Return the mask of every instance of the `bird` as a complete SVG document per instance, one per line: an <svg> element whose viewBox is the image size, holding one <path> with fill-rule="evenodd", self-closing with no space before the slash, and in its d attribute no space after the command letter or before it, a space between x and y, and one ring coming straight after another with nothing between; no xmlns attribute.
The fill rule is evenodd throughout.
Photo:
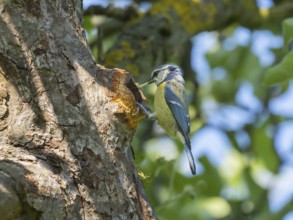
<svg viewBox="0 0 293 220"><path fill-rule="evenodd" d="M185 152L186 152L192 174L195 175L196 173L196 168L193 155L192 155L190 139L189 135L190 133L190 119L187 104L185 100L185 82L183 78L183 73L177 65L173 64L165 64L159 66L153 70L150 79L145 83L141 87L148 84L155 83L157 87L154 98L154 103L155 113L146 112L150 118L154 120L155 116L159 123L170 136L174 138L178 138L184 145Z"/></svg>

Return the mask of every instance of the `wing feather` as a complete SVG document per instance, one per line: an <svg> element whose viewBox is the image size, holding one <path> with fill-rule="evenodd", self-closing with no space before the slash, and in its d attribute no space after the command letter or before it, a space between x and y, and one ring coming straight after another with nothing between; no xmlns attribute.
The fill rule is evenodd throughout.
<svg viewBox="0 0 293 220"><path fill-rule="evenodd" d="M185 141L185 146L184 144L185 149L188 159L190 168L193 175L197 174L196 173L196 168L193 156L191 150L191 146L189 137L190 129L190 120L188 112L187 107L183 101L184 98L183 89L179 89L178 91L179 95L175 93L176 90L172 89L172 84L168 83L166 83L164 93L166 102L174 117L179 131L183 137Z"/></svg>
<svg viewBox="0 0 293 220"><path fill-rule="evenodd" d="M184 98L184 94L178 94L178 95L173 91L171 83L167 83L165 87L165 89L164 93L166 102L174 117L176 121L178 128L178 129L186 140L190 132L190 120L187 108L186 106L180 98Z"/></svg>

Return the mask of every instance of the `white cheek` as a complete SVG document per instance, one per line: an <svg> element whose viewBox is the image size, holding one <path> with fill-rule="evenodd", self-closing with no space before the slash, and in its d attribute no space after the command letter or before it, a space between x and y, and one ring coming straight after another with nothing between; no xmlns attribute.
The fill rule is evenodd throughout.
<svg viewBox="0 0 293 220"><path fill-rule="evenodd" d="M159 74L161 75L158 75L158 81L160 82L164 79L163 74Z"/></svg>
<svg viewBox="0 0 293 220"><path fill-rule="evenodd" d="M159 77L158 77L160 81L164 80L166 74L164 73L166 72L162 72L160 75L159 73Z"/></svg>
<svg viewBox="0 0 293 220"><path fill-rule="evenodd" d="M166 68L164 71L163 77L164 75L164 78L166 78L169 72L168 68L167 70Z"/></svg>

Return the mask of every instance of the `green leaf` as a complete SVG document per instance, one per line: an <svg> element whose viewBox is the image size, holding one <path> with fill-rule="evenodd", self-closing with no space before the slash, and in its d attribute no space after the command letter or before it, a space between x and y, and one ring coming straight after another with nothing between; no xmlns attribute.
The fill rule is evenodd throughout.
<svg viewBox="0 0 293 220"><path fill-rule="evenodd" d="M267 134L267 132L270 127L269 121L267 121L260 127L255 128L253 132L252 133L252 140L253 146L252 144L253 151L255 155L255 159L261 163L269 170L274 173L276 173L280 162L277 154L274 148L273 140L271 136Z"/></svg>
<svg viewBox="0 0 293 220"><path fill-rule="evenodd" d="M196 186L196 190L199 195L210 196L215 196L219 195L221 191L224 184L224 183L221 177L218 172L216 167L214 167L206 157L201 157L199 160L204 167L205 172L201 175L201 179Z"/></svg>
<svg viewBox="0 0 293 220"><path fill-rule="evenodd" d="M92 20L92 16L85 16L83 19L83 23L84 27L88 33L89 32L90 32L95 28L91 21Z"/></svg>
<svg viewBox="0 0 293 220"><path fill-rule="evenodd" d="M216 80L212 85L211 92L213 96L218 102L223 103L231 103L234 101L234 97L236 93L237 89L235 85L235 83L232 77L231 78L230 76L226 78L221 80Z"/></svg>
<svg viewBox="0 0 293 220"><path fill-rule="evenodd" d="M250 47L239 46L234 49L230 51L226 51L221 48L218 51L214 52L207 53L206 56L210 66L213 68L220 67L226 70L229 76L231 76L233 81L243 79L247 80L253 83L256 81L262 69L260 64L259 59L256 55L252 54Z"/></svg>
<svg viewBox="0 0 293 220"><path fill-rule="evenodd" d="M244 169L243 174L245 178L245 181L248 187L250 195L249 196L249 202L251 202L256 205L259 199L265 191L267 189L264 189L258 185L252 177L252 169L247 167L248 168ZM267 201L263 201L263 203L266 203L266 206L268 201L266 200ZM252 164L251 164L252 166L254 165Z"/></svg>
<svg viewBox="0 0 293 220"><path fill-rule="evenodd" d="M284 20L282 24L283 33L284 43L284 51L287 52L292 50L293 48L293 18L289 18L285 20Z"/></svg>
<svg viewBox="0 0 293 220"><path fill-rule="evenodd" d="M270 68L265 72L264 83L267 86L269 86L280 83L283 83L293 78L293 51L286 55L280 63Z"/></svg>

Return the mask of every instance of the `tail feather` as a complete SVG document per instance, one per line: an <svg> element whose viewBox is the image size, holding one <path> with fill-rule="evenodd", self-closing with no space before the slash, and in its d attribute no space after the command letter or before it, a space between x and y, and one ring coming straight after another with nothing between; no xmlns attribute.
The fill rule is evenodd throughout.
<svg viewBox="0 0 293 220"><path fill-rule="evenodd" d="M188 144L185 144L184 146L187 156L189 163L190 168L193 175L197 174L196 173L196 168L193 156L191 151L191 147L189 142L189 146Z"/></svg>
<svg viewBox="0 0 293 220"><path fill-rule="evenodd" d="M190 168L193 175L197 174L196 173L196 168L193 155L192 156L191 147L190 140L188 136L189 135L184 135L180 132L177 132L177 136L184 144L185 142L184 146L185 150L189 163Z"/></svg>

